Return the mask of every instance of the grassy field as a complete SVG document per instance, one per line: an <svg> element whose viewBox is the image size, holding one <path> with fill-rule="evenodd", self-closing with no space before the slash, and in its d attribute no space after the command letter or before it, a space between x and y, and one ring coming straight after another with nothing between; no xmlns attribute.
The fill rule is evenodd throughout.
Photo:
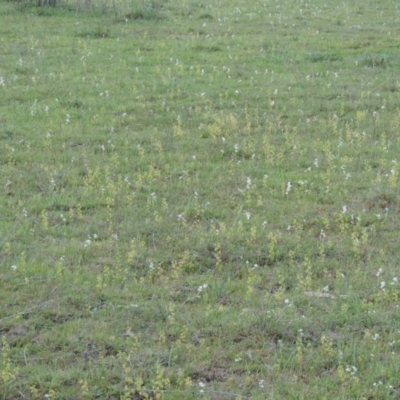
<svg viewBox="0 0 400 400"><path fill-rule="evenodd" d="M310 0L171 0L59 1L56 7L38 8L31 3L0 0L0 399L143 399L400 399L399 219L400 213L400 7L395 0L334 1Z"/></svg>

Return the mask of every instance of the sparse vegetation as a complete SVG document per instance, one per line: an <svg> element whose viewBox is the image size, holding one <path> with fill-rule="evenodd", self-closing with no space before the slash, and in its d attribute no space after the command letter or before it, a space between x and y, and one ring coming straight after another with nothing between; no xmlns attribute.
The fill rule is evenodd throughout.
<svg viewBox="0 0 400 400"><path fill-rule="evenodd" d="M0 210L0 399L396 399L400 397L399 366L400 333L398 252L400 121L398 25L398 4L393 1L336 2L308 1L146 1L80 2L58 0L55 7L39 7L31 2L0 1L0 172L2 192Z"/></svg>

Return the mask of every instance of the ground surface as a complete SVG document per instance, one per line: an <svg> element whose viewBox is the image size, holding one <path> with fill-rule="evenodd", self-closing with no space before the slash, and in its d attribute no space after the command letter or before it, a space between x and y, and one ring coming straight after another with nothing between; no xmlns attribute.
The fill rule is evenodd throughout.
<svg viewBox="0 0 400 400"><path fill-rule="evenodd" d="M399 233L400 31L398 3L391 1L225 1L156 1L124 2L60 3L54 8L38 8L23 2L0 1L0 336L0 399L398 399L400 395Z"/></svg>

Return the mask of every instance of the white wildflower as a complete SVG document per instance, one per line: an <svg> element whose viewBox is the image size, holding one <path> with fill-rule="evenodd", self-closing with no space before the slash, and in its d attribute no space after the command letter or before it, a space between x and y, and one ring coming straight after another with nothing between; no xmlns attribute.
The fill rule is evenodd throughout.
<svg viewBox="0 0 400 400"><path fill-rule="evenodd" d="M252 182L250 177L247 177L246 182L246 189L249 190L251 186Z"/></svg>

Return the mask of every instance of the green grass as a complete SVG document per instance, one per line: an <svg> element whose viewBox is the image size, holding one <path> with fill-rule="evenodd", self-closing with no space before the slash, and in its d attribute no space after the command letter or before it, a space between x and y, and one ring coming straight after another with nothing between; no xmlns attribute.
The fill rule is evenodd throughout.
<svg viewBox="0 0 400 400"><path fill-rule="evenodd" d="M37 8L30 2L0 1L0 328L0 399L396 399L400 397L399 234L400 104L398 6L394 0L333 2L311 1L130 1L59 2L56 7Z"/></svg>

